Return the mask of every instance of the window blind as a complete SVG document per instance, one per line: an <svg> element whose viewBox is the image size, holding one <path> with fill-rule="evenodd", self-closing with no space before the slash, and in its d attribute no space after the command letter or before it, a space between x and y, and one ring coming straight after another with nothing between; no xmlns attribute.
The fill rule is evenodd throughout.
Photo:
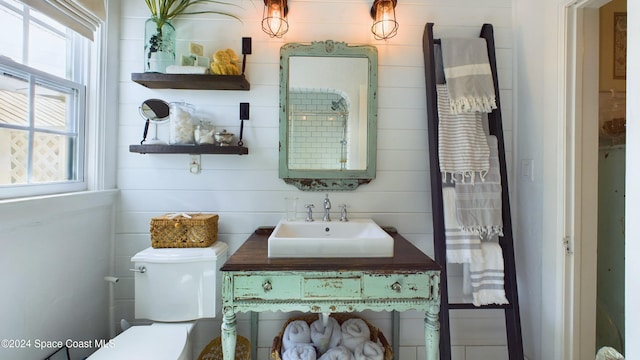
<svg viewBox="0 0 640 360"><path fill-rule="evenodd" d="M105 0L20 0L25 4L70 28L88 39L93 40L95 32L102 22L106 20Z"/></svg>

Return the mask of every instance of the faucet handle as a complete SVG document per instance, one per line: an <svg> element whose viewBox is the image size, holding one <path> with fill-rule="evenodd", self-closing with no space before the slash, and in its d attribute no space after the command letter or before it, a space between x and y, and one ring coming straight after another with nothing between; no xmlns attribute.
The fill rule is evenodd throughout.
<svg viewBox="0 0 640 360"><path fill-rule="evenodd" d="M340 204L339 207L341 210L341 214L340 221L345 222L349 221L348 220L347 215L347 209L346 211L347 205L345 204Z"/></svg>
<svg viewBox="0 0 640 360"><path fill-rule="evenodd" d="M315 206L312 204L305 204L304 206L307 210L307 217L305 220L305 221L310 222L314 221L313 217L313 213L312 210Z"/></svg>

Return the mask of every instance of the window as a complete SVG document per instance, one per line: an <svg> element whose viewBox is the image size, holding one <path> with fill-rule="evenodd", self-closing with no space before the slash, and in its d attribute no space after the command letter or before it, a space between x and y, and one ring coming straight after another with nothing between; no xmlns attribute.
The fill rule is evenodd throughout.
<svg viewBox="0 0 640 360"><path fill-rule="evenodd" d="M86 189L85 168L86 83L88 78L88 61L90 54L90 41L20 2L11 0L0 0L0 32L6 36L0 37L0 199L75 191Z"/></svg>

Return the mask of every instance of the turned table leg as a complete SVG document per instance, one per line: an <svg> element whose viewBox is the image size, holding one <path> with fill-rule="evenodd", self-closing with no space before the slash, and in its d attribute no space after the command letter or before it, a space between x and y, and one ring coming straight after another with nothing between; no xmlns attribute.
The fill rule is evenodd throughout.
<svg viewBox="0 0 640 360"><path fill-rule="evenodd" d="M439 353L440 328L439 319L439 306L431 305L425 315L424 327L425 331L425 340L426 360L437 360Z"/></svg>
<svg viewBox="0 0 640 360"><path fill-rule="evenodd" d="M224 309L223 321L221 327L221 341L223 356L223 360L235 360L236 337L237 333L236 324L236 316L232 309Z"/></svg>

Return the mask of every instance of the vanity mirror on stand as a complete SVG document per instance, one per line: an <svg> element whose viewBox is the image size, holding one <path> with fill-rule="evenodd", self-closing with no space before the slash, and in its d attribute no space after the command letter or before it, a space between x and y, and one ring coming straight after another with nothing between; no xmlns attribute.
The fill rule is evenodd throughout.
<svg viewBox="0 0 640 360"><path fill-rule="evenodd" d="M316 191L333 190L353 190L375 178L376 168L377 124L377 48L369 45L352 46L345 43L328 40L307 44L295 43L285 44L281 49L280 98L280 144L279 175L286 183L294 185L302 190Z"/></svg>
<svg viewBox="0 0 640 360"><path fill-rule="evenodd" d="M159 140L157 135L158 131L158 125L166 123L169 121L169 104L163 100L157 99L147 99L140 105L139 110L141 116L146 120L142 139L140 144L166 144L166 142ZM154 134L152 139L147 140L147 138L150 123L153 123L154 127Z"/></svg>

